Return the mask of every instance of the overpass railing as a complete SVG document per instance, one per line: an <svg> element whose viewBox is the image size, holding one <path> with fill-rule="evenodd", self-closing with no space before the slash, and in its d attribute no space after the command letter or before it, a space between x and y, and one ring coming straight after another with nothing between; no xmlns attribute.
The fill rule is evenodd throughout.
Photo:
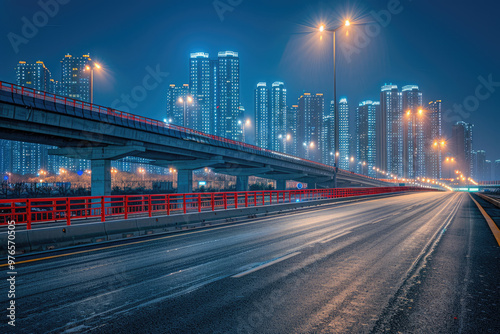
<svg viewBox="0 0 500 334"><path fill-rule="evenodd" d="M0 81L0 90L15 94L19 94L26 97L37 99L70 107L98 113L105 116L110 116L117 117L124 120L145 124L145 128L164 128L181 132L182 133L198 136L213 140L217 142L233 145L240 148L244 148L271 155L282 158L289 159L295 162L302 162L314 164L314 165L333 170L334 167L328 165L294 156L288 154L270 150L253 145L205 133L192 129L133 114L79 100L72 99L68 97L58 95L47 92ZM384 181L364 175L344 170L338 169L341 174L355 175L363 178ZM29 102L22 100L14 99L14 102L26 104Z"/></svg>
<svg viewBox="0 0 500 334"><path fill-rule="evenodd" d="M272 191L223 192L183 194L137 195L120 195L114 196L84 197L16 199L8 199L0 200L0 225L7 225L9 221L13 221L17 224L26 224L27 229L31 229L33 224L47 222L62 221L69 225L75 222L91 218L97 219L103 222L111 218L118 218L127 219L132 216L143 216L184 214L233 209L264 206L288 203L345 197L414 191L429 191L429 189L414 187L378 187L374 188L348 188Z"/></svg>

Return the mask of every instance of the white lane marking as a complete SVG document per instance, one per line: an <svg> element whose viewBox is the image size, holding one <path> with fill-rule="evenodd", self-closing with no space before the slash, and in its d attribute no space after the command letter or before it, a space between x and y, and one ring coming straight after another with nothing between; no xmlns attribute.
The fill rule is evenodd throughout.
<svg viewBox="0 0 500 334"><path fill-rule="evenodd" d="M333 240L346 235L351 233L352 231L348 230L350 231L346 231L342 233L336 235L327 239L321 241L322 244L327 243Z"/></svg>
<svg viewBox="0 0 500 334"><path fill-rule="evenodd" d="M283 261L295 256L301 254L301 252L295 252L290 254L276 259L256 267L245 271L235 275L231 276L233 278L239 278L249 274L265 268Z"/></svg>

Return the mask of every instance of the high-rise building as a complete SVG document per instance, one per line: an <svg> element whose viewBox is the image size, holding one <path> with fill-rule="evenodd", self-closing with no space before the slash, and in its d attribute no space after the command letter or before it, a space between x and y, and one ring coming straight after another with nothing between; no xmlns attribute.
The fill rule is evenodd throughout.
<svg viewBox="0 0 500 334"><path fill-rule="evenodd" d="M12 141L1 139L0 140L0 174L6 173L7 172L11 172L12 168L11 167L12 149L11 144L12 146Z"/></svg>
<svg viewBox="0 0 500 334"><path fill-rule="evenodd" d="M269 94L269 90L265 82L259 82L255 91L254 95L255 109L255 136L256 146L264 148L269 149L271 148L270 135L269 131L270 129L270 111Z"/></svg>
<svg viewBox="0 0 500 334"><path fill-rule="evenodd" d="M47 68L42 61L37 61L36 63L30 64L26 63L26 61L20 61L16 67L16 80L18 85L31 88L42 91L51 92L51 73Z"/></svg>
<svg viewBox="0 0 500 334"><path fill-rule="evenodd" d="M442 165L444 154L446 151L447 142L443 139L442 130L442 114L441 110L442 104L441 100L429 102L429 108L427 111L428 126L426 135L428 144L427 145L427 165L426 172L427 176L436 179L440 179L442 176Z"/></svg>
<svg viewBox="0 0 500 334"><path fill-rule="evenodd" d="M242 140L242 128L238 125L238 121L241 121L243 115L240 114L240 71L239 56L237 52L227 51L218 53L217 74L217 87L216 91L217 99L217 117L215 127L215 134L233 140Z"/></svg>
<svg viewBox="0 0 500 334"><path fill-rule="evenodd" d="M47 146L39 144L15 141L9 142L5 141L2 146L4 152L1 158L6 160L2 164L5 169L3 172L8 171L15 174L26 175L35 175L41 169L47 169L48 161ZM46 67L42 61L38 61L32 64L28 64L24 61L20 61L17 65L16 70L16 80L18 85L31 88L42 91L53 92L51 83L50 72Z"/></svg>
<svg viewBox="0 0 500 334"><path fill-rule="evenodd" d="M36 175L40 169L47 169L47 146L39 144L15 141L11 142L10 172L21 175Z"/></svg>
<svg viewBox="0 0 500 334"><path fill-rule="evenodd" d="M500 181L500 159L499 159L494 162L494 166L491 168L494 168L493 177L494 181Z"/></svg>
<svg viewBox="0 0 500 334"><path fill-rule="evenodd" d="M312 95L309 93L304 93L299 99L297 113L297 152L299 156L316 161L321 161L322 143L321 141L322 125L324 110L324 99L323 94Z"/></svg>
<svg viewBox="0 0 500 334"><path fill-rule="evenodd" d="M457 169L462 172L464 176L469 177L471 176L472 166L472 155L473 135L472 131L474 125L460 121L453 125L452 130L451 147L451 151L454 156L457 163Z"/></svg>
<svg viewBox="0 0 500 334"><path fill-rule="evenodd" d="M61 95L75 99L90 102L90 71L86 70L86 66L90 64L91 59L89 55L84 55L80 57L74 57L68 54L61 60L61 71L62 75L61 86Z"/></svg>
<svg viewBox="0 0 500 334"><path fill-rule="evenodd" d="M193 128L193 123L196 123L192 116L191 110L195 108L195 104L192 100L188 99L189 93L189 85L185 84L181 86L176 86L175 84L171 84L168 89L167 94L167 101L166 122L169 123L180 126L184 126L184 112L187 115L186 120L186 126Z"/></svg>
<svg viewBox="0 0 500 334"><path fill-rule="evenodd" d="M191 115L192 121L189 127L210 134L214 134L215 119L214 106L215 85L216 71L215 61L209 59L209 54L202 52L190 53L190 73L189 90L191 95L195 102L191 107Z"/></svg>
<svg viewBox="0 0 500 334"><path fill-rule="evenodd" d="M349 169L350 161L350 147L349 124L349 107L348 103L347 98L341 98L338 105L339 107L339 168L347 170Z"/></svg>
<svg viewBox="0 0 500 334"><path fill-rule="evenodd" d="M381 145L379 154L385 156L385 159L379 159L380 165L377 167L388 172L399 176L403 175L403 163L402 165L403 152L402 101L402 96L397 87L398 86L390 84L392 85L385 85L381 87L381 98L380 102L381 106L381 117L378 119L382 122L385 122L385 128L383 132L386 136L385 141L385 146ZM378 128L383 128L383 123L382 125Z"/></svg>
<svg viewBox="0 0 500 334"><path fill-rule="evenodd" d="M286 126L287 124L287 134L290 134L291 138L287 143L286 153L296 156L297 154L297 119L298 105L293 105L288 108Z"/></svg>
<svg viewBox="0 0 500 334"><path fill-rule="evenodd" d="M473 170L472 174L473 178L477 181L485 181L489 180L489 174L491 174L491 170L487 171L486 160L487 162L486 156L486 152L483 150L478 150L476 151L475 152L475 164L473 160Z"/></svg>
<svg viewBox="0 0 500 334"><path fill-rule="evenodd" d="M407 85L402 88L402 104L404 113L403 124L403 176L407 178L426 177L426 172L425 168L426 142L425 130L426 128L426 117L422 105L422 94L417 85Z"/></svg>
<svg viewBox="0 0 500 334"><path fill-rule="evenodd" d="M335 117L334 111L335 107L335 104L333 100L330 100L329 112L324 115L323 122L322 134L323 152L323 163L333 166L335 162L334 150L335 148L335 123L334 125Z"/></svg>
<svg viewBox="0 0 500 334"><path fill-rule="evenodd" d="M286 144L287 140L291 140L291 135L287 136L286 116L287 108L287 91L283 82L273 82L270 94L270 127L271 149L275 151L284 152L286 151Z"/></svg>
<svg viewBox="0 0 500 334"><path fill-rule="evenodd" d="M372 177L376 177L376 173L374 169L376 162L376 116L379 112L380 103L368 100L360 103L357 109L356 124L357 129L356 154L358 172Z"/></svg>

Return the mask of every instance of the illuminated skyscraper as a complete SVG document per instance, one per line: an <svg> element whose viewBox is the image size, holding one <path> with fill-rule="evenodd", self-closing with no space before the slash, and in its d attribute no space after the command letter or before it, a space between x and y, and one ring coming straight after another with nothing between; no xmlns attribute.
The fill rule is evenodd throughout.
<svg viewBox="0 0 500 334"><path fill-rule="evenodd" d="M290 134L291 138L288 142L287 140L287 146L286 153L296 156L297 154L297 117L298 105L293 105L287 109L287 134Z"/></svg>
<svg viewBox="0 0 500 334"><path fill-rule="evenodd" d="M242 128L238 125L238 121L242 121L243 117L240 113L240 71L239 56L237 52L227 51L218 53L217 74L217 87L216 91L217 99L217 118L215 126L215 134L233 140L241 140L242 136Z"/></svg>
<svg viewBox="0 0 500 334"><path fill-rule="evenodd" d="M286 103L287 99L287 92L283 82L273 82L270 94L270 129L271 149L275 151L285 152L287 137L286 117L287 107ZM291 140L291 136L288 136L289 140Z"/></svg>
<svg viewBox="0 0 500 334"><path fill-rule="evenodd" d="M209 54L202 52L190 53L190 71L189 92L195 102L190 106L189 119L190 117L189 127L210 134L214 134L215 117L214 116L214 86L215 88L214 79L216 78L214 61L209 59Z"/></svg>
<svg viewBox="0 0 500 334"><path fill-rule="evenodd" d="M325 115L323 119L322 138L323 148L324 148L322 153L323 157L323 163L333 166L335 162L334 150L335 148L335 140L334 129L335 126L334 121L334 113L335 105L334 100L330 101L329 112Z"/></svg>
<svg viewBox="0 0 500 334"><path fill-rule="evenodd" d="M339 107L339 162L339 168L347 170L349 169L350 149L349 123L349 107L348 103L347 98L341 98L338 105Z"/></svg>
<svg viewBox="0 0 500 334"><path fill-rule="evenodd" d="M462 172L464 176L469 177L471 176L472 166L472 158L473 132L472 134L473 125L462 121L458 121L452 128L451 149L452 154L455 156L457 163L457 169Z"/></svg>
<svg viewBox="0 0 500 334"><path fill-rule="evenodd" d="M38 61L32 64L29 64L24 61L20 61L16 67L16 80L18 85L31 88L42 91L52 92L51 89L51 74L42 61Z"/></svg>
<svg viewBox="0 0 500 334"><path fill-rule="evenodd" d="M403 176L407 178L426 177L425 165L426 159L426 139L425 132L427 120L426 112L423 108L422 103L422 94L417 85L408 85L403 87L402 92L403 114L404 112L403 125Z"/></svg>
<svg viewBox="0 0 500 334"><path fill-rule="evenodd" d="M61 60L62 79L61 82L61 95L75 99L90 102L90 71L84 69L90 64L91 59L88 54L80 57L74 57L68 54Z"/></svg>
<svg viewBox="0 0 500 334"><path fill-rule="evenodd" d="M321 138L324 109L324 99L323 94L317 94L313 96L309 93L304 93L299 99L297 113L297 150L298 156L315 161L321 161L322 157L322 145Z"/></svg>
<svg viewBox="0 0 500 334"><path fill-rule="evenodd" d="M360 103L357 109L356 124L357 131L356 149L357 171L372 177L376 177L376 171L372 168L376 166L376 115L379 113L380 103L368 100Z"/></svg>
<svg viewBox="0 0 500 334"><path fill-rule="evenodd" d="M379 159L381 165L376 167L399 176L403 175L403 165L402 161L403 155L403 131L402 122L403 118L402 105L402 96L397 87L398 86L390 84L392 85L385 85L381 87L381 97L380 101L381 107L381 115L380 119L383 124L380 124L381 132L385 134L385 145L380 146L381 150L378 154L386 156ZM383 123L385 120L385 129Z"/></svg>
<svg viewBox="0 0 500 334"><path fill-rule="evenodd" d="M441 100L436 100L438 101L429 102L429 107L427 111L428 127L426 135L426 139L427 143L426 147L427 155L427 176L436 179L440 179L442 176L442 166L443 158L447 148L448 143L443 139L442 130L442 123Z"/></svg>
<svg viewBox="0 0 500 334"><path fill-rule="evenodd" d="M256 146L269 149L271 145L269 129L270 131L270 115L269 90L265 82L259 82L255 91L254 95L255 109L255 136Z"/></svg>

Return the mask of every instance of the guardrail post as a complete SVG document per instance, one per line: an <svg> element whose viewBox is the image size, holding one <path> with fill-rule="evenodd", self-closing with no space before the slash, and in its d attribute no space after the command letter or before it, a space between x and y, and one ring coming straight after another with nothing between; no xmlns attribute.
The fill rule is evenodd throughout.
<svg viewBox="0 0 500 334"><path fill-rule="evenodd" d="M29 199L26 200L26 205L27 223L27 229L30 230L31 228L31 204Z"/></svg>
<svg viewBox="0 0 500 334"><path fill-rule="evenodd" d="M71 211L70 202L70 198L66 198L66 222L67 226L70 226L71 224Z"/></svg>
<svg viewBox="0 0 500 334"><path fill-rule="evenodd" d="M201 204L202 206L201 199L201 194L198 194L198 212L201 212Z"/></svg>
<svg viewBox="0 0 500 334"><path fill-rule="evenodd" d="M215 204L214 193L212 193L211 196L211 205L212 211L215 211Z"/></svg>
<svg viewBox="0 0 500 334"><path fill-rule="evenodd" d="M170 215L170 195L166 195L166 209L167 215Z"/></svg>
<svg viewBox="0 0 500 334"><path fill-rule="evenodd" d="M151 195L148 195L148 213L149 217L152 217L152 204Z"/></svg>
<svg viewBox="0 0 500 334"><path fill-rule="evenodd" d="M105 201L104 196L101 196L101 222L105 222Z"/></svg>
<svg viewBox="0 0 500 334"><path fill-rule="evenodd" d="M187 213L186 200L186 194L183 194L183 211L185 215Z"/></svg>
<svg viewBox="0 0 500 334"><path fill-rule="evenodd" d="M124 206L124 218L127 219L128 219L128 197L129 196L125 195Z"/></svg>
<svg viewBox="0 0 500 334"><path fill-rule="evenodd" d="M223 199L224 209L227 210L227 195L225 192L223 195Z"/></svg>
<svg viewBox="0 0 500 334"><path fill-rule="evenodd" d="M248 192L245 192L245 207L248 207Z"/></svg>
<svg viewBox="0 0 500 334"><path fill-rule="evenodd" d="M237 191L234 195L235 207L236 210L238 207L238 194Z"/></svg>

